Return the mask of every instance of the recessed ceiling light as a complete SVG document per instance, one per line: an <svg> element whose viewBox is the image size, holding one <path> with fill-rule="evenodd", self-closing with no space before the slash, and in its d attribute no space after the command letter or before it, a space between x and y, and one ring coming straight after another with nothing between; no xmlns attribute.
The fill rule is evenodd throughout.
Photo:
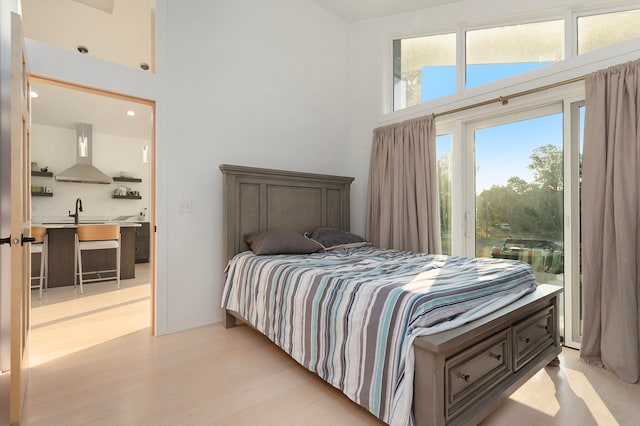
<svg viewBox="0 0 640 426"><path fill-rule="evenodd" d="M135 111L131 110L129 110L128 112L127 110L127 115L131 117L132 117L136 115Z"/></svg>
<svg viewBox="0 0 640 426"><path fill-rule="evenodd" d="M30 92L30 97L33 98L38 98L39 96L40 95L36 92L32 90Z"/></svg>
<svg viewBox="0 0 640 426"><path fill-rule="evenodd" d="M87 54L89 51L87 47L83 45L79 45L77 48L78 52L82 53L83 54Z"/></svg>

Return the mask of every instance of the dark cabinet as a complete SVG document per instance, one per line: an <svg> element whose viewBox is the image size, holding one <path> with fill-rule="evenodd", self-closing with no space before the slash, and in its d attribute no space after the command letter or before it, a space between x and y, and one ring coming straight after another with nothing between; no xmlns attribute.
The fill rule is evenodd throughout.
<svg viewBox="0 0 640 426"><path fill-rule="evenodd" d="M49 254L48 269L48 287L54 287L72 285L74 281L75 239L76 228L49 228L48 233ZM137 241L136 235L133 227L121 227L121 268L120 279L135 278L134 245ZM115 269L115 259L110 250L91 250L83 254L83 269L89 271ZM39 263L32 270L32 275L38 271Z"/></svg>
<svg viewBox="0 0 640 426"><path fill-rule="evenodd" d="M145 263L149 262L150 242L150 222L140 222L143 227L137 227L135 233L135 263Z"/></svg>

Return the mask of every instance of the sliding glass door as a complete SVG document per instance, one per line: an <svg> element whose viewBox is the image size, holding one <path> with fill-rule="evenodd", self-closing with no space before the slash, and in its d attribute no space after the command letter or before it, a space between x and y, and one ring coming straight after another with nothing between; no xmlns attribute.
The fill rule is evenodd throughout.
<svg viewBox="0 0 640 426"><path fill-rule="evenodd" d="M571 128L580 128L579 120L572 125L570 120L578 111L566 103L560 103L467 124L465 131L467 159L463 166L467 171L465 179L463 254L469 256L520 260L530 264L539 284L549 284L564 287L580 281L579 266L579 231L569 227L572 212L579 220L579 202L570 201L579 193L577 173L579 153L572 142ZM569 297L560 312L561 329L569 328L573 336L568 339L575 341L575 325L579 323L579 291L564 292ZM570 320L577 308L577 320ZM567 267L572 276L568 283ZM565 318L572 323L565 328ZM570 243L574 250L565 250Z"/></svg>

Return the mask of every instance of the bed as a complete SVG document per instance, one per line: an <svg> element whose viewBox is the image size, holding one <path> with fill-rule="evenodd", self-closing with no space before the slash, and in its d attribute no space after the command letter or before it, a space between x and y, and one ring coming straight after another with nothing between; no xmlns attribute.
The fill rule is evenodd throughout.
<svg viewBox="0 0 640 426"><path fill-rule="evenodd" d="M227 270L227 276L248 287L233 294L226 286L224 291L225 327L232 327L238 319L250 325L268 337L299 362L379 418L391 424L415 424L420 425L469 424L478 423L524 382L549 363L556 363L560 348L558 328L558 300L561 289L549 285L537 286L530 283L528 266L519 262L430 256L427 269L414 270L417 264L412 256L429 256L399 252L404 260L387 261L385 257L399 254L368 247L342 249L334 253L293 256L256 256L248 251L243 235L259 231L278 229L301 233L322 227L349 230L349 195L352 178L336 176L222 165L224 185L224 225L225 263L236 257ZM374 335L371 329L353 325L359 317L353 313L345 320L334 297L332 312L311 322L313 308L296 314L293 306L303 305L299 298L290 306L274 307L284 296L276 293L276 288L289 290L297 284L307 282L302 288L312 288L308 283L337 283L333 290L323 286L323 294L345 291L368 284L371 267L378 271L389 265L401 265L413 284L419 281L435 287L445 281L444 288L454 288L445 280L441 267L445 264L461 265L470 262L489 277L506 263L514 278L495 288L495 293L505 292L490 302L476 304L467 313L421 323L412 316L402 332L367 341L367 335ZM262 301L263 309L248 306L244 301L254 298L262 285L246 270L263 271L264 276L297 276L296 281L274 282L268 291L276 299ZM417 306L415 291L406 298L410 302L367 313L369 318L389 319L392 311ZM344 329L344 336L332 337L326 345L321 343L308 350L309 337L332 333ZM359 379L354 371L362 368L350 368L345 358L356 359L360 365L371 364L366 374L374 384ZM467 292L458 292L462 305L475 303L474 287ZM313 279L313 270L330 264L331 275ZM371 352L385 352L391 341L398 342L399 353L375 354ZM359 273L342 271L343 264L353 259ZM439 306L450 304L452 292L447 297L433 303ZM319 362L318 348L331 355ZM387 358L388 365L377 365L378 358ZM356 296L343 298L353 307ZM317 328L317 324L333 322L328 328ZM478 279L471 279L467 285L473 287Z"/></svg>

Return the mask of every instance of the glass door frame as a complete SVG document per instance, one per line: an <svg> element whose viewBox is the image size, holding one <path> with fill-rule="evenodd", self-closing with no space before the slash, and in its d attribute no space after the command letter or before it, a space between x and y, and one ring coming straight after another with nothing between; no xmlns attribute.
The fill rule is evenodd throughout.
<svg viewBox="0 0 640 426"><path fill-rule="evenodd" d="M476 130L532 119L539 117L563 112L563 101L555 102L515 111L467 122L464 126L464 151L462 168L465 170L463 188L468 188L472 190L464 190L463 204L462 208L463 218L462 252L463 256L475 257L476 249L475 221L476 215L476 167L475 134Z"/></svg>
<svg viewBox="0 0 640 426"><path fill-rule="evenodd" d="M580 123L579 108L584 105L584 93L555 100L554 101L481 118L475 117L471 121L457 120L438 127L438 134L452 133L451 189L452 193L452 223L462 223L462 226L452 226L452 254L475 257L475 204L476 198L475 183L475 130L530 119L551 114L563 113L564 193L564 233L563 231L565 261L563 306L564 316L564 344L569 347L580 349L579 333L581 305L580 292L580 198L579 187Z"/></svg>
<svg viewBox="0 0 640 426"><path fill-rule="evenodd" d="M580 108L584 106L584 96L564 99L564 102L564 188L564 224L565 228L564 237L565 268L564 309L565 316L564 327L564 345L576 349L580 349L581 337L581 255L580 232L581 228L580 199L580 139L581 129Z"/></svg>

